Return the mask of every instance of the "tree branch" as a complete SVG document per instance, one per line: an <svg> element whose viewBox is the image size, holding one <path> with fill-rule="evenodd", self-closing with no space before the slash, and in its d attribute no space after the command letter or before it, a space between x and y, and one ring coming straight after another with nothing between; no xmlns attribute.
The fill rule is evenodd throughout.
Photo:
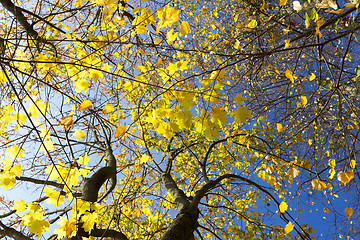
<svg viewBox="0 0 360 240"><path fill-rule="evenodd" d="M3 229L4 230L0 230L0 237L5 237L7 236L12 238L16 240L32 240L31 238L26 236L22 233L14 229L15 228L8 227L5 225L0 221L0 225Z"/></svg>

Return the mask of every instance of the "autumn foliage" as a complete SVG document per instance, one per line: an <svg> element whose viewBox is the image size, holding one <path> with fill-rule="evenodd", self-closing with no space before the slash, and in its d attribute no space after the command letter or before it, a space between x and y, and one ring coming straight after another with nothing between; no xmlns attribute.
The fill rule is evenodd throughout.
<svg viewBox="0 0 360 240"><path fill-rule="evenodd" d="M160 239L164 240L217 239L359 239L359 153L360 93L359 30L358 1L272 1L238 0L220 1L190 0L160 1L85 0L31 1L1 0L0 65L0 140L1 144L0 183L3 193L0 199L0 238L25 240L40 239Z"/></svg>

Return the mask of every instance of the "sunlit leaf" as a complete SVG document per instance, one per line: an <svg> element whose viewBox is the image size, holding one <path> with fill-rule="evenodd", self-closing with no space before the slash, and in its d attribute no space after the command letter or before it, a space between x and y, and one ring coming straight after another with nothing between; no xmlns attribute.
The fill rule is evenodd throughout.
<svg viewBox="0 0 360 240"><path fill-rule="evenodd" d="M181 28L180 33L181 35L185 35L189 33L190 29L190 26L188 22L187 21L183 21L181 24Z"/></svg>
<svg viewBox="0 0 360 240"><path fill-rule="evenodd" d="M285 75L288 79L290 79L291 82L294 83L294 78L293 74L290 70L286 70Z"/></svg>
<svg viewBox="0 0 360 240"><path fill-rule="evenodd" d="M287 126L282 126L282 124L281 123L277 123L276 126L277 126L277 130L278 132L282 132L282 131L286 130Z"/></svg>
<svg viewBox="0 0 360 240"><path fill-rule="evenodd" d="M281 202L281 204L279 206L279 211L282 213L284 213L286 210L287 212L288 206L286 202Z"/></svg>
<svg viewBox="0 0 360 240"><path fill-rule="evenodd" d="M106 104L105 105L105 109L107 113L113 112L115 108L112 104L108 103Z"/></svg>
<svg viewBox="0 0 360 240"><path fill-rule="evenodd" d="M341 171L337 174L337 178L341 183L346 184L351 181L354 177L354 175L353 170L350 170L345 173L346 172Z"/></svg>
<svg viewBox="0 0 360 240"><path fill-rule="evenodd" d="M287 2L287 0L280 0L279 5L280 6L284 6Z"/></svg>
<svg viewBox="0 0 360 240"><path fill-rule="evenodd" d="M291 167L287 172L287 174L293 178L296 178L300 173L300 171L295 167Z"/></svg>
<svg viewBox="0 0 360 240"><path fill-rule="evenodd" d="M71 128L73 126L74 122L72 118L73 118L73 115L69 115L69 116L64 117L59 120L59 124L64 126L65 130L67 130Z"/></svg>
<svg viewBox="0 0 360 240"><path fill-rule="evenodd" d="M247 27L251 29L256 28L258 24L256 20L254 19L253 19L248 23Z"/></svg>
<svg viewBox="0 0 360 240"><path fill-rule="evenodd" d="M305 107L307 103L307 97L306 96L302 96L300 97L301 103L304 107Z"/></svg>
<svg viewBox="0 0 360 240"><path fill-rule="evenodd" d="M82 111L90 108L94 106L93 105L91 101L89 100L84 100L80 105L78 109L78 111Z"/></svg>
<svg viewBox="0 0 360 240"><path fill-rule="evenodd" d="M353 215L353 211L352 207L348 207L346 208L345 209L345 213L348 219L350 220L351 216Z"/></svg>
<svg viewBox="0 0 360 240"><path fill-rule="evenodd" d="M74 136L76 137L77 141L78 141L83 138L85 138L83 137L87 134L85 132L79 129L75 129L75 131L73 135Z"/></svg>
<svg viewBox="0 0 360 240"><path fill-rule="evenodd" d="M120 136L124 134L126 131L126 126L122 125L119 125L116 129L116 131L115 138Z"/></svg>
<svg viewBox="0 0 360 240"><path fill-rule="evenodd" d="M325 183L317 179L313 179L311 182L312 187L317 190L320 191L326 189L327 187Z"/></svg>
<svg viewBox="0 0 360 240"><path fill-rule="evenodd" d="M291 232L294 228L294 224L293 223L289 221L287 225L285 226L284 230L285 234L287 234Z"/></svg>

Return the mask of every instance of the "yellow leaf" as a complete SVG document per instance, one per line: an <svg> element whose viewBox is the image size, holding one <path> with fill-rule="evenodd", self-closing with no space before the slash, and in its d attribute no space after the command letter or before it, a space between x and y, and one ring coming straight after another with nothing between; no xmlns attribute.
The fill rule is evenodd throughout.
<svg viewBox="0 0 360 240"><path fill-rule="evenodd" d="M286 39L285 41L284 39L285 44L284 49L288 48L290 45L290 39Z"/></svg>
<svg viewBox="0 0 360 240"><path fill-rule="evenodd" d="M74 83L75 88L76 87L75 91L78 93L80 93L82 91L85 93L87 93L89 85L88 81L85 79L82 78L78 80Z"/></svg>
<svg viewBox="0 0 360 240"><path fill-rule="evenodd" d="M288 79L290 79L291 82L294 83L294 77L291 71L290 70L286 70L285 75Z"/></svg>
<svg viewBox="0 0 360 240"><path fill-rule="evenodd" d="M312 138L311 140L310 138L308 141L309 146L311 146L313 142Z"/></svg>
<svg viewBox="0 0 360 240"><path fill-rule="evenodd" d="M22 158L24 155L24 149L20 149L17 144L15 144L11 147L7 148L8 151L7 155L12 158Z"/></svg>
<svg viewBox="0 0 360 240"><path fill-rule="evenodd" d="M77 220L74 218L70 218L68 221L68 219L64 217L60 217L60 221L56 224L61 225L56 229L53 231L55 232L53 233L58 234L58 238L61 239L66 236L71 237L76 235L77 231Z"/></svg>
<svg viewBox="0 0 360 240"><path fill-rule="evenodd" d="M22 200L18 200L20 201L15 201L15 204L12 208L18 212L22 212L25 211L26 207L27 207L25 202Z"/></svg>
<svg viewBox="0 0 360 240"><path fill-rule="evenodd" d="M18 165L14 165L10 170L10 174L16 177L20 177L22 173L22 165L21 167L18 163Z"/></svg>
<svg viewBox="0 0 360 240"><path fill-rule="evenodd" d="M287 0L280 0L279 6L282 6L286 4L287 2Z"/></svg>
<svg viewBox="0 0 360 240"><path fill-rule="evenodd" d="M240 45L240 41L236 39L234 46L234 48L238 50Z"/></svg>
<svg viewBox="0 0 360 240"><path fill-rule="evenodd" d="M282 202L279 206L279 209L281 213L284 213L286 210L287 212L288 206L286 202Z"/></svg>
<svg viewBox="0 0 360 240"><path fill-rule="evenodd" d="M188 34L190 30L190 26L188 22L187 21L183 21L181 25L182 26L180 31L180 35L184 35Z"/></svg>
<svg viewBox="0 0 360 240"><path fill-rule="evenodd" d="M64 196L60 196L60 192L53 189L47 186L46 186L43 191L47 197L49 197L46 202L50 205L53 204L55 208L59 206L59 204L63 203L64 201Z"/></svg>
<svg viewBox="0 0 360 240"><path fill-rule="evenodd" d="M154 43L155 45L159 45L162 41L164 39L159 38L161 39L157 38L154 38Z"/></svg>
<svg viewBox="0 0 360 240"><path fill-rule="evenodd" d="M160 20L158 24L157 31L158 31L163 28L168 26L171 27L171 25L179 20L179 16L180 10L176 10L175 8L170 7L170 5L169 4L164 7L166 8L160 8L157 12L157 14Z"/></svg>
<svg viewBox="0 0 360 240"><path fill-rule="evenodd" d="M69 116L64 117L59 120L59 124L63 125L65 130L66 130L70 129L73 125L74 124L73 119L72 120L73 115L69 115Z"/></svg>
<svg viewBox="0 0 360 240"><path fill-rule="evenodd" d="M112 104L108 103L105 105L105 109L107 113L113 112L115 108Z"/></svg>
<svg viewBox="0 0 360 240"><path fill-rule="evenodd" d="M341 183L346 184L351 181L354 177L354 175L353 170L350 170L345 173L346 172L341 171L337 174L337 178Z"/></svg>
<svg viewBox="0 0 360 240"><path fill-rule="evenodd" d="M310 19L307 13L305 13L305 27L308 28L309 27L311 23L310 24Z"/></svg>
<svg viewBox="0 0 360 240"><path fill-rule="evenodd" d="M42 150L46 155L47 151L50 151L54 149L54 145L53 147L54 142L50 140L46 141L44 141L40 148L40 152ZM46 150L45 148L46 146Z"/></svg>
<svg viewBox="0 0 360 240"><path fill-rule="evenodd" d="M323 208L324 213L329 213L329 209L325 207L324 210Z"/></svg>
<svg viewBox="0 0 360 240"><path fill-rule="evenodd" d="M98 219L98 213L94 212L85 212L85 213L81 218L82 222L84 223L83 226L84 230L87 232L88 232L93 229L97 219Z"/></svg>
<svg viewBox="0 0 360 240"><path fill-rule="evenodd" d="M239 106L237 110L234 113L235 117L235 121L238 123L243 122L245 123L247 118L251 118L252 114L251 116L251 111L242 106Z"/></svg>
<svg viewBox="0 0 360 240"><path fill-rule="evenodd" d="M330 159L328 160L328 164L331 168L335 168L336 164L336 163L335 159Z"/></svg>
<svg viewBox="0 0 360 240"><path fill-rule="evenodd" d="M316 76L313 72L309 78L310 81L313 81L316 77Z"/></svg>
<svg viewBox="0 0 360 240"><path fill-rule="evenodd" d="M84 100L80 105L78 109L78 111L80 111L88 109L92 107L93 105L91 101L89 100Z"/></svg>
<svg viewBox="0 0 360 240"><path fill-rule="evenodd" d="M252 29L257 27L257 21L254 19L249 22L251 23L248 23L247 27Z"/></svg>
<svg viewBox="0 0 360 240"><path fill-rule="evenodd" d="M149 161L150 157L149 155L142 155L142 157L140 159L140 164L145 163Z"/></svg>
<svg viewBox="0 0 360 240"><path fill-rule="evenodd" d="M332 180L335 175L336 172L334 168L331 168L329 171L330 174L329 179L331 179Z"/></svg>
<svg viewBox="0 0 360 240"><path fill-rule="evenodd" d="M80 165L87 165L90 159L87 155L86 153L83 157L81 156L79 156L79 161L78 161Z"/></svg>
<svg viewBox="0 0 360 240"><path fill-rule="evenodd" d="M300 99L303 106L305 107L307 103L307 97L305 96L301 96Z"/></svg>
<svg viewBox="0 0 360 240"><path fill-rule="evenodd" d="M284 230L285 234L286 234L290 233L293 229L294 228L294 224L293 223L289 221L290 222L286 225Z"/></svg>
<svg viewBox="0 0 360 240"><path fill-rule="evenodd" d="M178 32L175 32L174 34L174 29L171 29L167 34L166 39L167 37L167 43L171 45L172 44L175 42L178 36Z"/></svg>
<svg viewBox="0 0 360 240"><path fill-rule="evenodd" d="M281 123L277 123L277 128L278 132L282 132L282 131L286 130L287 126L285 126L283 127Z"/></svg>
<svg viewBox="0 0 360 240"><path fill-rule="evenodd" d="M321 181L317 179L313 179L311 182L312 187L317 190L320 191L326 189L326 184Z"/></svg>
<svg viewBox="0 0 360 240"><path fill-rule="evenodd" d="M119 125L116 130L115 138L120 136L124 134L126 130L126 126L122 125Z"/></svg>
<svg viewBox="0 0 360 240"><path fill-rule="evenodd" d="M352 159L350 162L350 165L352 169L354 169L356 165L356 161Z"/></svg>
<svg viewBox="0 0 360 240"><path fill-rule="evenodd" d="M350 220L350 219L353 214L353 209L351 207L347 207L346 209L345 207L345 214L346 214L348 219Z"/></svg>
<svg viewBox="0 0 360 240"><path fill-rule="evenodd" d="M73 135L74 136L76 137L77 141L78 141L83 138L85 138L83 137L87 134L85 132L79 129L75 129L75 131Z"/></svg>

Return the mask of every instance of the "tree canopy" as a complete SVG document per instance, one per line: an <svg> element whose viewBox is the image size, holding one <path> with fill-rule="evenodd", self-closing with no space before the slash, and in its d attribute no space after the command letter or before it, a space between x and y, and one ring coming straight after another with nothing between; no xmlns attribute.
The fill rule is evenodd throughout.
<svg viewBox="0 0 360 240"><path fill-rule="evenodd" d="M160 239L164 240L219 239L358 239L360 230L359 174L360 74L359 49L359 1L310 0L306 1L268 0L227 0L223 1L189 0L156 1L87 0L0 0L0 35L0 140L1 144L0 187L4 190L0 200L0 238L24 240L47 239Z"/></svg>

